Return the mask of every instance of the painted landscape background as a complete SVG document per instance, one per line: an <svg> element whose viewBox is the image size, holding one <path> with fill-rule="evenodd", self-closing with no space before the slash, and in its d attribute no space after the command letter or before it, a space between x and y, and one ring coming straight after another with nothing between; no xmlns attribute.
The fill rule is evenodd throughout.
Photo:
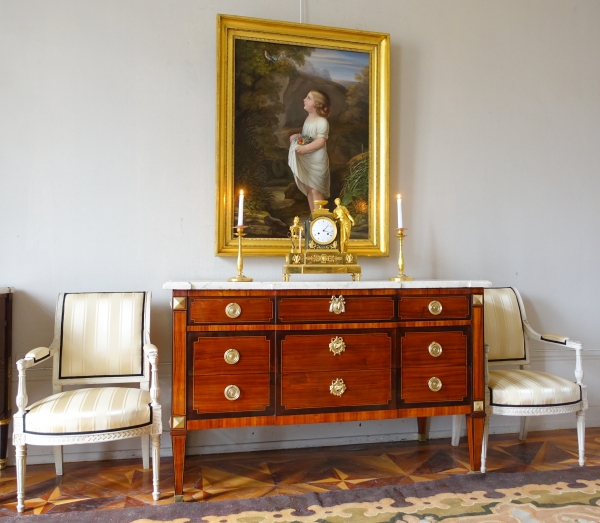
<svg viewBox="0 0 600 523"><path fill-rule="evenodd" d="M239 39L235 44L235 136L234 159L234 195L238 195L241 188L245 194L244 224L248 226L247 236L257 238L287 238L294 216L299 216L302 223L309 215L310 211L306 197L297 188L288 164L289 136L300 131L307 115L303 108L303 100L309 91L315 89L327 93L331 100L330 130L327 145L331 175L331 190L328 209L334 208L333 200L339 196L355 219L351 238L368 238L369 171L369 55L364 53L279 44Z"/></svg>

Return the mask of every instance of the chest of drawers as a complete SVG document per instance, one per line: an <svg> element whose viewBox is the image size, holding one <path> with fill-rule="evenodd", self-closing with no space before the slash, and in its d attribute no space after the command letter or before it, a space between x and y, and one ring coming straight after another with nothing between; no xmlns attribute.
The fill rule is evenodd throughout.
<svg viewBox="0 0 600 523"><path fill-rule="evenodd" d="M422 423L428 416L466 414L472 470L479 470L484 413L483 406L483 289L490 282L389 282L249 283L245 284L170 282L164 285L173 291L173 384L171 433L173 445L176 500L182 497L186 437L189 430L266 425L278 425L416 417Z"/></svg>

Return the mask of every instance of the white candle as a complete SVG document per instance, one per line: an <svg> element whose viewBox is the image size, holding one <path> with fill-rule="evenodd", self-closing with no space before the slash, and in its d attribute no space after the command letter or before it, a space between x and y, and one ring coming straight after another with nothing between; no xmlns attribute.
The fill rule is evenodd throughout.
<svg viewBox="0 0 600 523"><path fill-rule="evenodd" d="M399 193L397 196L397 205L398 223L398 227L399 229L403 228L402 211L402 205L401 196Z"/></svg>
<svg viewBox="0 0 600 523"><path fill-rule="evenodd" d="M242 226L243 224L243 217L244 197L243 190L240 190L239 200L238 215L238 226Z"/></svg>

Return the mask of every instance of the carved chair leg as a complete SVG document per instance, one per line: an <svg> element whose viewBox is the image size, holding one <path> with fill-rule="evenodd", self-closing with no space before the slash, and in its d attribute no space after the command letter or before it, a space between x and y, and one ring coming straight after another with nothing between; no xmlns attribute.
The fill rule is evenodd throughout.
<svg viewBox="0 0 600 523"><path fill-rule="evenodd" d="M25 483L26 465L27 445L18 445L16 448L16 458L17 480L17 512L22 513L25 508Z"/></svg>
<svg viewBox="0 0 600 523"><path fill-rule="evenodd" d="M55 463L56 475L61 476L63 475L63 446L59 445L55 445L57 446L54 446L54 459Z"/></svg>
<svg viewBox="0 0 600 523"><path fill-rule="evenodd" d="M583 466L585 462L585 411L581 410L576 412L577 430L578 440L579 458L579 462L580 466Z"/></svg>
<svg viewBox="0 0 600 523"><path fill-rule="evenodd" d="M451 446L458 446L460 438L462 426L462 421L463 415L452 415L452 431Z"/></svg>
<svg viewBox="0 0 600 523"><path fill-rule="evenodd" d="M152 455L153 477L153 499L158 502L160 495L159 487L160 471L160 434L150 436L152 439Z"/></svg>
<svg viewBox="0 0 600 523"><path fill-rule="evenodd" d="M150 436L147 434L141 436L142 457L143 461L143 469L150 469L149 450L149 444Z"/></svg>
<svg viewBox="0 0 600 523"><path fill-rule="evenodd" d="M523 441L526 440L528 432L529 418L528 416L522 416L520 420L520 425L519 440Z"/></svg>
<svg viewBox="0 0 600 523"><path fill-rule="evenodd" d="M482 474L486 472L486 462L488 442L489 430L489 422L490 416L487 414L484 423L483 438L482 438L481 461L481 466L480 470Z"/></svg>

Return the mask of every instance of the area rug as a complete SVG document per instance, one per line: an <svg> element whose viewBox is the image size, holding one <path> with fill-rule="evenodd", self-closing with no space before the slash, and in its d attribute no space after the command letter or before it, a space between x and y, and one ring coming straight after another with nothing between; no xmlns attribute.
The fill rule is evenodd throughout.
<svg viewBox="0 0 600 523"><path fill-rule="evenodd" d="M600 466L592 466L559 471L520 473L498 473L459 475L446 479L403 485L313 493L296 496L277 496L218 502L192 502L89 512L70 512L2 518L1 523L31 522L36 523L279 523L424 523L433 522L456 523L494 523L503 522L526 523L600 523Z"/></svg>

